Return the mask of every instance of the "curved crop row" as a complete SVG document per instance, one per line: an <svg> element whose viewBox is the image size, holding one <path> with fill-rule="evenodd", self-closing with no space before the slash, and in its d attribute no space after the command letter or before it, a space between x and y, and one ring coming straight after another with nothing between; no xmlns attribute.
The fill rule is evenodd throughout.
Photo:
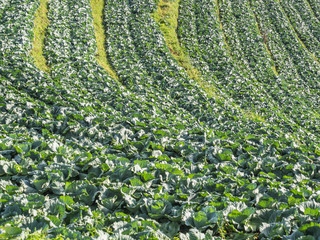
<svg viewBox="0 0 320 240"><path fill-rule="evenodd" d="M302 127L270 118L267 123L245 119L232 103L215 101L207 97L171 56L158 26L151 18L150 13L155 10L157 1L151 0L107 1L105 8L108 53L124 87L99 66L95 57L97 49L89 0L51 0L49 6L50 23L45 47L47 59L52 69L51 76L35 68L30 52L32 46L34 14L40 3L32 0L20 0L15 4L1 0L1 11L0 46L4 46L0 55L0 238L28 237L28 233L39 232L47 238L106 239L192 239L249 238L294 237L308 235L315 223L311 225L319 211L319 140L316 130L308 132ZM231 71L239 69L230 56L226 55L231 63ZM197 40L203 49L207 35L203 34L203 43L201 37ZM211 66L208 57L204 64Z"/></svg>
<svg viewBox="0 0 320 240"><path fill-rule="evenodd" d="M298 14L300 17L303 24L318 41L320 41L320 31L318 27L319 25L319 21L316 17L309 3L308 4L308 0L304 0L300 1L300 0L295 2L291 2L298 13Z"/></svg>
<svg viewBox="0 0 320 240"><path fill-rule="evenodd" d="M274 2L271 4L266 4L261 1L256 1L254 4L254 10L261 23L261 28L267 33L268 39L267 43L279 66L280 79L285 79L286 85L294 94L292 97L300 100L304 99L305 106L313 111L318 112L317 103L318 102L317 95L319 91L317 85L318 73L318 65L299 41L296 37L287 20L279 8L280 6ZM273 7L279 7L275 9L268 9L273 6ZM282 18L282 21L277 20Z"/></svg>
<svg viewBox="0 0 320 240"><path fill-rule="evenodd" d="M221 19L224 31L227 37L227 41L230 46L230 50L232 55L237 61L240 66L244 69L244 71L254 75L253 79L255 78L257 82L267 83L267 84L275 78L275 74L272 70L272 65L274 65L263 44L263 39L256 26L256 22L249 5L248 1L243 2L237 1L230 1L226 0L219 3L220 9ZM265 89L268 85L262 87Z"/></svg>
<svg viewBox="0 0 320 240"><path fill-rule="evenodd" d="M314 32L312 28L313 24L306 24L301 15L303 11L302 9L306 9L307 6L301 6L301 1L300 4L296 0L295 2L289 1L280 1L281 5L289 19L290 23L293 27L297 34L299 38L306 47L311 53L318 62L320 48L319 35L317 37L317 32L319 32L319 28L318 26ZM307 16L311 17L313 15L309 12ZM297 10L296 7L300 7ZM319 27L319 22L318 21L318 25Z"/></svg>
<svg viewBox="0 0 320 240"><path fill-rule="evenodd" d="M81 222L86 223L85 217L93 217L92 213L86 210L91 201L87 191L98 190L93 183L73 180L79 177L79 170L84 177L92 171L83 163L86 157L90 163L98 153L109 140L104 138L104 134L116 140L115 146L127 141L128 135L133 133L125 130L124 126L115 125L116 116L114 112L106 111L98 113L96 108L85 101L86 97L74 89L75 96L68 92L69 97L68 101L69 105L77 101L79 108L77 112L56 99L52 102L56 105L48 111L45 104L23 96L18 90L9 91L10 87L8 80L1 79L3 96L1 100L2 106L10 106L10 109L3 109L5 114L1 116L1 122L5 122L1 144L2 164L1 175L11 176L13 174L19 174L23 177L30 175L33 170L32 165L38 169L37 176L27 178L23 186L29 187L26 193L19 191L19 198L10 196L15 194L16 184L20 185L20 178L5 183L6 188L1 196L4 200L1 204L1 225L10 222L17 217L23 217L26 222L6 228L6 236L12 237L16 233L21 232L20 228L27 229L33 231L49 224L53 227L51 233L76 234L81 237L78 230L82 231ZM151 119L145 124L138 112L139 107L135 107L135 117L139 117L139 121L132 119L138 128L143 128L145 132L148 128L152 129L155 123L164 126L166 120L157 120L154 113L149 115ZM111 127L104 127L102 123L111 123L104 120L109 116L113 125L115 135L102 133L103 128L107 129ZM55 96L57 98L66 96L65 92L60 92L57 85L57 90L53 88L53 94L47 91L45 95L46 99ZM20 127L21 134L19 139L14 139L15 128L9 126ZM150 138L146 138L132 135L136 138L145 139L146 143L137 143L137 147L150 143ZM31 219L25 217L30 214L30 208L37 209ZM23 199L28 199L28 205L21 211ZM32 122L24 118L33 113L38 117L33 116ZM19 87L31 89L30 80L27 86L20 83ZM77 189L67 188L68 182L76 185ZM71 224L65 231L60 226L64 223ZM116 178L119 169L109 170ZM43 201L44 206L34 205L34 201ZM60 196L63 191L68 193L67 197ZM145 111L155 109L147 105ZM91 110L91 114L86 116L85 111ZM49 87L50 82L48 78L45 87ZM99 124L99 131L92 125ZM41 93L41 89L37 89L37 93L33 93L33 95ZM116 147L113 151L117 152L122 148ZM74 223L79 226L75 229L71 226ZM14 34L18 34L20 29L16 28ZM133 143L130 152L135 151ZM71 175L65 175L67 168ZM83 230L90 226L83 224ZM45 96L41 94L39 98L43 100ZM154 148L158 141L154 138ZM37 144L27 144L36 140ZM79 154L80 150L89 154ZM22 9L26 10L28 5L24 5ZM35 131L31 129L40 129L40 133ZM120 126L123 130L117 133ZM88 142L90 137L94 143ZM24 152L31 154L29 158ZM128 161L123 157L120 161ZM60 178L53 177L57 173ZM18 163L12 162L13 157ZM14 76L8 76L12 81ZM109 164L115 164L115 159ZM48 194L45 199L42 194ZM15 208L15 213L9 214ZM27 126L23 133L23 126ZM106 156L109 160L113 156ZM97 175L91 173L92 178ZM72 148L79 149L74 152ZM145 156L151 156L151 152ZM46 217L42 217L45 211ZM42 161L46 162L44 167ZM75 200L78 204L73 204Z"/></svg>
<svg viewBox="0 0 320 240"><path fill-rule="evenodd" d="M148 91L155 96L155 100L162 104L170 101L179 107L188 111L196 117L201 117L202 121L209 123L215 121L212 113L215 107L220 108L213 100L209 100L203 91L192 82L184 70L178 65L176 61L171 55L166 45L162 34L157 25L150 15L150 9L142 7L145 5L134 4L123 0L118 2L107 2L106 13L107 36L110 55L115 68L118 72L120 79L126 87L136 92L143 92Z"/></svg>
<svg viewBox="0 0 320 240"><path fill-rule="evenodd" d="M270 108L270 101L272 101L264 91L259 84L255 83L253 76L248 76L242 71L237 62L230 54L232 47L226 42L224 33L221 28L221 24L217 13L218 7L214 1L202 1L202 6L196 1L182 1L180 20L180 24L179 35L183 45L189 51L192 58L196 63L199 68L208 79L212 78L211 75L214 74L216 78L209 80L213 85L222 90L244 108L254 109L259 106L260 110ZM194 37L188 37L194 35Z"/></svg>
<svg viewBox="0 0 320 240"><path fill-rule="evenodd" d="M310 5L314 13L318 19L319 21L320 19L320 4L319 0L306 0Z"/></svg>
<svg viewBox="0 0 320 240"><path fill-rule="evenodd" d="M278 33L287 50L291 53L293 63L297 69L300 75L306 80L306 84L310 87L317 89L317 84L314 80L318 77L319 66L307 50L303 47L301 43L297 38L295 33L286 17L284 12L281 8L280 2L276 1L263 1L254 2L260 7L255 8L258 11L264 9L264 13L268 14L263 16L269 18L272 24L270 27L273 30ZM264 14L260 14L260 12L257 12L257 14L262 16ZM265 21L260 21L263 23Z"/></svg>
<svg viewBox="0 0 320 240"><path fill-rule="evenodd" d="M241 77L235 78L230 77L230 71L222 70L225 74L221 76L217 82L217 86L242 104L246 102L250 103L257 102L257 109L264 110L264 115L274 114L275 110L279 112L279 116L283 118L283 113L287 114L287 120L289 124L295 124L292 120L313 131L313 127L307 123L312 119L316 125L318 121L318 115L313 113L317 107L317 99L313 97L317 90L306 91L305 87L299 86L296 82L299 78L298 74L290 76L288 73L294 69L290 68L284 70L282 64L289 65L290 61L282 50L282 55L277 54L274 50L275 45L270 45L274 59L279 66L280 76L268 77L263 77L263 63L258 72L260 75L256 78L261 80L265 79L265 83L256 82L254 78L248 79L242 77L244 84L240 86L242 91L246 89L247 92L237 91ZM235 48L235 44L226 44L224 38L229 36L222 32L218 14L219 7L214 1L202 2L202 5L192 3L192 1L182 1L180 19L180 37L186 48L190 53L199 68L203 71L209 73L217 74L217 67L221 68L226 65L226 54ZM240 14L241 18L244 18L244 22L238 26L234 24L235 30L229 32L233 34L234 42L240 39L235 37L236 28L245 28L249 23L255 34L249 37L244 37L241 39L257 39L242 44L237 47L239 54L243 46L248 46L256 44L259 46L260 52L263 51L262 37L257 35L257 27L254 22L255 17L251 15L251 20L246 19L244 14ZM251 54L251 60L259 59L258 54ZM245 30L239 30L240 34L245 34L251 31ZM273 43L273 39L268 39L265 44L269 44ZM281 63L278 57L287 58ZM264 32L266 28L263 24L260 29ZM186 36L192 35L193 42ZM302 122L301 115L305 115L304 122ZM234 8L239 9L235 4L237 3L233 1ZM297 97L297 91L303 92ZM268 99L269 95L269 101L263 101L264 98ZM266 102L273 108L267 107ZM249 51L243 51L248 52L253 51L254 47ZM269 73L271 73L271 67L269 67ZM239 79L236 85L235 79ZM229 55L230 60L234 58ZM206 66L207 62L212 63ZM246 53L241 57L246 57ZM275 43L280 44L279 40ZM272 35L273 38L278 35ZM235 70L232 72L241 72ZM206 11L200 10L205 8ZM261 20L258 15L257 19ZM242 107L247 107L243 104ZM198 14L193 16L197 12ZM267 53L265 48L265 54Z"/></svg>
<svg viewBox="0 0 320 240"><path fill-rule="evenodd" d="M193 67L190 61L191 60L187 53L181 48L177 33L178 21L179 11L179 7L180 1L176 0L169 2L165 0L160 0L158 4L157 11L151 14L155 20L158 24L162 33L163 33L165 40L170 52L173 56L178 62L186 71L191 79L198 81L200 85L203 84L202 86L205 88L204 84L200 80L201 76L199 74L198 70ZM213 89L206 89L210 92L214 95Z"/></svg>

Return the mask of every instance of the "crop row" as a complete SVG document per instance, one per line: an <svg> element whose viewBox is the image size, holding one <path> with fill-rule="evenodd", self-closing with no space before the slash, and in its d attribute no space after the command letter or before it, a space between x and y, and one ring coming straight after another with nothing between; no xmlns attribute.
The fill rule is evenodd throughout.
<svg viewBox="0 0 320 240"><path fill-rule="evenodd" d="M277 103L277 108L285 106L282 112L287 113L288 117L292 119L308 129L310 127L305 124L301 123L299 116L297 118L296 114L304 115L305 113L308 117L308 120L312 119L316 125L318 122L319 117L314 112L318 101L314 96L318 91L317 89L310 94L303 88L299 89L305 92L307 96L304 98L298 97L297 99L295 90L297 87L293 89L288 88L288 82L292 82L292 79L285 79L272 75L272 70L263 56L268 56L267 51L268 51L262 43L260 33L266 45L268 41L268 29L263 29L267 31L262 31L255 25L257 13L256 15L250 10L251 5L250 1L245 1L246 5L237 1L232 1L231 8L233 12L233 16L237 19L234 31L230 31L229 33L238 32L239 40L241 44L234 47L235 48L242 47L238 50L240 55L240 49L244 51L242 55L248 56L247 59L250 59L257 70L252 69L252 72L257 72L256 77L260 81L264 81L263 89L265 89L267 94L271 96ZM306 59L310 59L308 52L304 49L305 51L300 53L296 52L293 54L293 58L300 58L300 54L305 53ZM318 70L319 66L313 61L311 65L305 67L313 70L315 74ZM296 47L301 49L302 43L292 41L291 47L294 43ZM310 75L304 77L317 79L318 75L319 74ZM291 106L296 104L297 110L287 109L287 106ZM302 104L311 107L309 111L300 106ZM282 29L281 34L291 32L287 29ZM273 21L277 21L280 19L273 16ZM296 39L296 35L292 35L290 39ZM276 12L281 14L281 9L277 9ZM281 25L286 20L287 19L282 19ZM290 24L287 20L285 24ZM289 46L288 42L285 46ZM224 28L225 30L225 26L222 22ZM235 34L230 37L233 38ZM224 14L222 11L222 17ZM287 97L289 94L290 98Z"/></svg>
<svg viewBox="0 0 320 240"><path fill-rule="evenodd" d="M275 79L275 75L272 69L272 60L268 54L263 43L263 39L256 26L256 22L254 16L250 10L249 2L231 1L225 0L223 1L219 1L221 22L227 39L227 42L230 46L230 51L232 55L237 61L248 73L253 74L252 78L259 82L266 83L262 85L264 89L268 87L268 84Z"/></svg>
<svg viewBox="0 0 320 240"><path fill-rule="evenodd" d="M62 230L58 227L65 223L69 224L70 229L87 229L81 222L86 222L89 202L86 191L96 189L93 184L88 184L82 181L73 182L73 178L78 178L80 169L74 170L72 160L75 156L81 166L88 154L73 155L72 146L78 153L82 151L91 154L101 150L106 145L114 139L115 149L109 151L122 152L118 145L124 144L133 133L125 129L125 125L116 125L120 118L125 123L124 115L118 118L118 113L109 109L106 99L110 90L100 80L98 89L102 90L99 95L95 95L96 101L91 98L90 89L96 90L93 84L86 86L80 82L83 78L72 76L79 81L71 85L72 79L65 77L66 81L59 83L57 78L53 83L50 77L38 79L34 78L41 73L34 72L29 76L25 76L31 72L26 67L18 69L24 73L23 78L15 79L16 76L7 75L11 82L1 79L3 96L1 100L4 112L1 120L3 124L1 152L4 157L1 175L11 176L18 173L22 176L36 176L27 178L21 188L28 187L27 192L15 192L23 179L17 178L12 182L4 182L5 192L3 196L4 202L0 207L3 212L1 221L3 225L16 219L24 219L18 226L32 231L42 228L46 225L50 225L53 233ZM125 102L123 98L117 99L113 97L114 104L126 110L125 114L130 111L130 105L135 108L130 118L139 130L143 127L143 132L147 134L147 129L160 128L168 121L160 118L151 103L143 108ZM57 198L65 189L67 171L71 173L69 181L78 186L76 193L70 190L66 198L70 203L72 198L77 202L73 210L65 211L66 203ZM18 87L51 105L48 110L45 103L28 97L24 98L22 93L14 88ZM144 137L146 143L137 143L137 149L134 145L128 148L128 154L141 150L145 144L149 142L149 137ZM8 24L6 29L18 38L23 32L19 27L13 28ZM31 218L25 218L30 214L31 208L38 209ZM31 17L34 13L30 11L30 16L28 32L32 31ZM17 132L21 132L19 139L11 140ZM18 53L14 52L9 58L22 57ZM27 208L23 208L22 201L30 201ZM43 205L33 206L35 201L43 201ZM20 65L7 66L7 72ZM87 169L82 171L82 178L88 174ZM114 129L114 134L105 132L110 128ZM49 198L44 198L38 194L48 194ZM140 116L139 111L146 112L145 116ZM32 67L30 63L24 61L23 64ZM68 68L76 75L75 68ZM71 226L75 221L79 227ZM146 136L140 131L139 137ZM35 166L36 173L32 173L34 169L30 166ZM27 85L20 80L28 80ZM44 136L48 136L49 140L43 140ZM31 42L32 36L25 39ZM149 154L145 152L146 156L151 156L152 150ZM51 136L58 136L58 141ZM70 73L62 72L60 76ZM24 11L30 5L25 5ZM67 66L73 62L67 62ZM12 162L15 158L17 163ZM13 8L12 12L18 10ZM13 82L14 87L10 86ZM19 171L15 171L16 167Z"/></svg>
<svg viewBox="0 0 320 240"><path fill-rule="evenodd" d="M202 1L201 4L197 1L182 1L179 20L180 22L179 35L183 46L188 49L193 59L196 63L209 79L213 73L217 78L213 80L208 80L215 86L221 89L225 92L239 104L244 108L254 109L259 106L260 110L269 112L272 107L272 101L264 91L262 86L257 82L252 74L246 68L241 68L243 65L232 56L230 51L233 51L226 39L225 35L220 26L220 20L218 12L219 8L215 1ZM234 31L232 35L238 35ZM240 58L244 54L238 54ZM191 33L192 39L188 38Z"/></svg>
<svg viewBox="0 0 320 240"><path fill-rule="evenodd" d="M120 98L115 98L113 90L107 78L99 81L95 78L80 71L93 66L86 62L85 69L82 61L74 62L63 60L52 66L54 80L37 71L32 64L24 59L23 66L15 65L1 65L7 67L7 73L18 68L21 75L7 75L1 81L2 125L1 144L1 175L8 177L2 184L1 225L12 224L9 232L21 229L33 231L50 226L52 235L61 233L67 236L80 236L80 232L88 234L95 224L102 224L94 230L100 231L104 225L116 225L124 220L131 220L127 227L133 228L130 224L142 225L147 231L139 235L153 234L148 227L151 223L160 228L159 224L152 219L154 214L164 214L152 208L154 200L145 201L150 198L143 195L145 190L138 194L137 184L153 184L151 199L156 190L167 178L164 169L168 164L149 167L149 162L142 162L143 166L148 167L147 172L135 171L141 164L128 159L166 160L165 156L179 156L190 155L203 146L202 134L182 132L178 128L184 128L186 123L181 120L177 124L178 129L167 121L175 121L172 116L169 120L163 119L155 106L145 104L140 100L138 105L133 102L125 103L125 93L118 92ZM134 214L121 214L113 211L121 204L132 205L132 196L139 200L139 211ZM19 27L13 29L9 23L6 29L18 38L24 33ZM150 214L151 218L142 220L138 215L143 211ZM22 54L15 53L9 57L24 58ZM67 69L55 75L54 70L63 68ZM28 32L32 32L31 17L30 17ZM31 42L33 36L29 34L25 41ZM69 4L76 9L77 3ZM95 217L100 219L90 224ZM177 139L184 139L182 145ZM76 37L81 40L81 32ZM67 224L68 228L63 228L62 224ZM179 218L182 207L177 213ZM124 115L118 112L123 109ZM146 210L145 206L144 202L148 203ZM174 231L179 231L177 225ZM113 99L114 103L106 100ZM50 29L55 30L53 24ZM187 168L191 168L190 161ZM199 161L203 158L200 154ZM114 232L119 231L114 227ZM109 183L104 180L110 179Z"/></svg>
<svg viewBox="0 0 320 240"><path fill-rule="evenodd" d="M208 123L215 121L212 113L215 107L220 108L217 104L207 98L201 89L190 80L185 72L177 63L170 53L166 45L162 34L158 27L150 15L150 12L143 8L144 4L140 4L135 5L126 1L112 2L107 2L105 14L106 18L105 22L107 27L108 54L111 56L111 61L125 86L135 91L148 91L155 95L157 101L162 102L166 102L171 99L175 101L177 106L188 111L202 121ZM130 69L137 77L127 73Z"/></svg>
<svg viewBox="0 0 320 240"><path fill-rule="evenodd" d="M254 9L261 25L262 31L267 33L268 39L267 43L271 52L278 63L280 75L288 89L292 91L291 98L296 100L302 102L301 106L302 110L304 107L318 113L318 101L317 97L319 90L317 86L318 73L319 66L309 53L303 46L295 34L283 12L279 3L275 2L268 4L261 1L256 1L254 4ZM305 119L299 123L304 125L309 120ZM312 116L312 113L307 119L312 119L318 116ZM290 73L294 73L295 74L290 76ZM292 112L292 109L287 109L291 112Z"/></svg>
<svg viewBox="0 0 320 240"><path fill-rule="evenodd" d="M315 15L318 19L319 21L320 19L320 7L319 3L320 4L319 0L306 0L309 4Z"/></svg>
<svg viewBox="0 0 320 240"><path fill-rule="evenodd" d="M318 141L313 135L290 126L281 126L275 121L257 122L246 119L231 105L210 99L193 83L170 55L159 28L149 15L156 8L156 1L107 1L105 18L110 57L123 85L110 78L95 60L96 49L89 0L73 1L51 0L49 6L50 24L45 44L46 56L52 70L49 76L36 69L29 54L32 41L33 16L39 5L37 1L21 0L16 4L7 4L2 13L0 46L6 41L10 42L0 59L0 217L1 237L7 238L15 236L22 232L46 231L51 238L61 233L65 238L89 239L95 237L118 239L171 239L176 236L183 238L209 239L220 234L222 228L232 229L233 236L254 237L259 231L262 237L274 232L279 234L300 236L308 230L310 221L318 214L319 166L315 163L319 159ZM290 222L294 214L295 222Z"/></svg>
<svg viewBox="0 0 320 240"><path fill-rule="evenodd" d="M308 6L302 1L291 1L281 1L280 3L291 24L296 32L297 36L299 37L301 41L312 54L319 60L320 55L319 53L320 49L320 45L319 22L313 15L312 12L308 11Z"/></svg>
<svg viewBox="0 0 320 240"><path fill-rule="evenodd" d="M107 27L107 37L108 53L111 58L110 60L125 86L137 92L142 90L151 92L155 92L156 97L155 100L162 103L166 102L170 99L174 99L179 108L183 108L189 111L203 122L212 126L222 125L221 120L227 125L233 122L232 117L228 118L228 109L212 99L208 99L201 91L198 86L191 82L170 54L166 46L162 35L154 21L150 16L149 8L140 9L136 6L132 6L132 2L120 1L116 3L111 1L106 3L106 9L105 14L106 18L105 23ZM241 115L240 112L231 106L227 106L234 111L234 115ZM221 117L215 118L219 115Z"/></svg>
<svg viewBox="0 0 320 240"><path fill-rule="evenodd" d="M49 225L52 236L58 233L71 237L85 238L88 233L108 237L107 231L113 230L113 238L126 235L149 238L153 236L160 239L173 236L180 231L181 224L185 224L190 230L187 235L197 234L200 238L209 237L217 232L217 226L227 222L240 230L246 229L247 235L258 230L264 233L278 221L271 216L273 211L282 216L280 223L284 224L291 218L286 215L298 212L297 225L301 225L313 217L308 217L309 212L317 209L317 193L313 192L317 187L318 170L303 153L299 148L284 148L278 144L293 145L289 139L272 140L266 133L259 136L250 135L244 136L242 142L234 142L208 135L205 139L201 134L188 134L187 138L184 133L173 136L166 130L154 130L152 134L143 135L139 133L132 138L130 132L122 129L114 139L119 141L118 148L111 150L109 146L99 144L99 132L94 133L94 129L82 144L74 140L86 136L87 132L83 128L80 135L70 139L64 137L55 129L66 121L58 117L50 125L50 116L54 115L52 111L24 94L11 88L9 83L6 87L1 87L2 121L1 174L7 177L2 182L1 224L19 220L18 226L23 229L37 230ZM139 159L129 158L133 146L142 149ZM295 229L296 225L287 225L279 230L279 234L285 234ZM302 182L290 176L298 176L309 181ZM261 156L261 160L249 156L257 154ZM95 139L95 144L89 144L89 139ZM129 151L119 148L125 144ZM279 189L283 192L284 198L279 195ZM136 226L143 232L137 233ZM6 85L6 80L2 79L1 83ZM195 145L200 139L199 148ZM158 222L160 218L168 220ZM108 230L102 226L111 226ZM67 228L60 227L67 223ZM204 165L203 158L207 159Z"/></svg>
<svg viewBox="0 0 320 240"><path fill-rule="evenodd" d="M256 6L257 15L264 17L261 23L263 26L264 22L270 22L271 24L268 29L272 30L279 35L280 38L285 47L285 49L291 53L293 63L296 68L298 72L304 80L305 84L311 88L317 89L317 82L319 71L319 66L316 62L308 52L299 41L287 18L278 1L271 2L267 1L259 1L255 2ZM260 14L260 10L261 11L268 14L264 15Z"/></svg>
<svg viewBox="0 0 320 240"><path fill-rule="evenodd" d="M233 60L233 67L237 61L227 52L237 51L240 56L240 51L248 46L252 45L248 51L243 50L242 59L247 55L253 62L259 62L262 58L258 56L263 50L266 55L267 51L264 45L262 36L257 35L258 31L265 32L265 28L259 29L255 22L255 15L252 13L249 2L242 6L237 6L235 1L232 4L234 9L239 12L232 13L232 9L230 4L229 11L226 3L222 8L221 13L218 5L213 1L202 2L202 5L192 1L183 1L180 10L180 27L179 32L182 43L189 52L198 66L204 72L217 74L217 67L230 66ZM226 94L235 99L244 108L248 108L245 103L256 103L255 108L263 112L264 115L274 115L275 112L281 112L277 117L286 118L289 124L298 123L313 132L315 129L307 123L312 119L316 125L319 117L314 112L317 108L317 98L315 98L317 90L307 88L298 84L299 75L290 75L289 73L294 71L290 65L290 56L282 49L276 49L282 53L278 54L273 50L274 44L270 49L275 62L278 65L280 76L269 76L266 72L263 78L264 63L257 72L261 75L247 78L240 76L236 78L232 78L231 71L225 71L226 75L222 75L217 81L218 85ZM224 15L226 21L226 14L230 20L237 18L237 22L243 19L241 24L222 24L223 32L220 23L220 15ZM194 41L189 41L188 35L192 29L194 37ZM279 61L278 57L284 58L282 63L277 61ZM280 64L287 64L284 70ZM269 63L269 73L271 74L272 69ZM248 14L240 14L242 9ZM212 62L206 67L203 63ZM255 33L247 36L248 32ZM225 60L227 55L230 60ZM270 44L270 40L264 44ZM300 116L306 116L303 120ZM247 53L251 52L250 58ZM238 67L235 71L240 72ZM261 79L259 82L254 79ZM228 34L232 34L231 39ZM202 62L199 64L200 57ZM240 38L239 35L245 35ZM240 90L246 90L244 93ZM276 33L273 37L277 37Z"/></svg>

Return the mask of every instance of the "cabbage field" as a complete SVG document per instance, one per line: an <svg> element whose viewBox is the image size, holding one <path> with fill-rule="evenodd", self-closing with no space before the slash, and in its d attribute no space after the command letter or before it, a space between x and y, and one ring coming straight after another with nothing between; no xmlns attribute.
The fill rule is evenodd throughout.
<svg viewBox="0 0 320 240"><path fill-rule="evenodd" d="M0 239L53 239L160 240L263 239L320 240L320 0L0 0Z"/></svg>

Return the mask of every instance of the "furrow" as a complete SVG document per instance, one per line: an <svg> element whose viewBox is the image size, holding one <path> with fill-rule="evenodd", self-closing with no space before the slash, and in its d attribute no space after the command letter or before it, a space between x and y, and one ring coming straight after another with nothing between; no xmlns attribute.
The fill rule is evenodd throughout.
<svg viewBox="0 0 320 240"><path fill-rule="evenodd" d="M48 25L49 25L49 21L47 16L48 10L48 4L49 0L40 0L40 5L36 13L34 23L34 28L33 32L34 34L33 47L30 53L34 60L35 65L41 70L45 72L50 72L50 68L47 64L46 58L44 57L43 53L46 34Z"/></svg>
<svg viewBox="0 0 320 240"><path fill-rule="evenodd" d="M103 12L105 3L104 0L91 0L91 5L93 18L93 22L97 44L97 50L96 57L97 61L100 65L102 67L108 72L111 77L118 80L119 78L110 63L107 55L106 46L105 27L103 23Z"/></svg>

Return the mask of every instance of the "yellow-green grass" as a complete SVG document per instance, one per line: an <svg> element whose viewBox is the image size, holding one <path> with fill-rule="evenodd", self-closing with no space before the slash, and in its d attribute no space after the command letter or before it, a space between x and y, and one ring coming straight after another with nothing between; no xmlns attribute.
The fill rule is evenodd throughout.
<svg viewBox="0 0 320 240"><path fill-rule="evenodd" d="M266 121L263 116L262 116L257 113L253 112L254 110L253 108L252 111L248 110L241 109L239 108L241 112L244 117L244 119L253 120L251 121L260 122L266 122Z"/></svg>
<svg viewBox="0 0 320 240"><path fill-rule="evenodd" d="M41 70L46 72L50 72L50 69L45 58L43 54L44 43L46 32L47 27L49 23L49 21L47 17L48 9L48 4L49 0L40 0L40 5L36 13L34 23L34 31L33 29L34 34L33 47L30 53L33 58L35 62L35 65Z"/></svg>
<svg viewBox="0 0 320 240"><path fill-rule="evenodd" d="M29 231L24 232L24 238L22 239L28 240L41 240L48 239L48 232L47 234L45 230L43 231L39 230L32 233ZM53 238L51 238L49 239L56 240L63 240L67 239L61 234L59 234L59 235ZM11 236L11 238L8 236L4 236L6 237L5 239L17 239L15 240L21 239L21 238L18 237L20 236L14 237ZM3 239L2 236L0 236L0 239ZM71 238L66 238L68 239L70 239Z"/></svg>
<svg viewBox="0 0 320 240"><path fill-rule="evenodd" d="M197 81L200 86L204 89L208 96L216 98L217 95L213 86L204 81L199 70L193 66L189 55L182 49L177 33L178 22L179 12L179 6L180 0L160 0L158 4L157 10L151 15L158 24L165 38L165 42L174 58L176 59L180 66L184 68L191 79Z"/></svg>
<svg viewBox="0 0 320 240"><path fill-rule="evenodd" d="M91 0L91 3L92 13L94 21L93 23L95 31L95 35L97 43L98 52L96 53L96 57L97 61L101 67L102 67L108 72L111 77L118 80L118 77L116 73L111 66L108 61L105 45L106 43L105 32L105 28L103 23L103 19L104 15L103 14L104 4L105 4L104 0Z"/></svg>

